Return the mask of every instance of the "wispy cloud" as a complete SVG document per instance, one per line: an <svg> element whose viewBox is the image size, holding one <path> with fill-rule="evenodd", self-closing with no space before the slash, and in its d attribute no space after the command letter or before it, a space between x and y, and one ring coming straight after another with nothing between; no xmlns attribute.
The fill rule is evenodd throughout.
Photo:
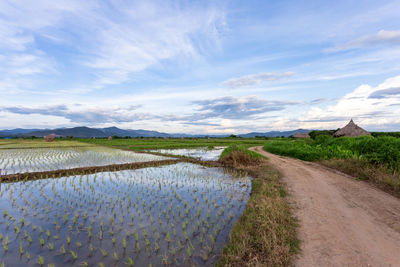
<svg viewBox="0 0 400 267"><path fill-rule="evenodd" d="M132 74L172 59L183 59L187 58L193 61L211 48L215 49L219 41L219 33L225 26L225 11L217 6L212 6L173 4L169 2L153 2L147 1L120 4L115 7L116 12L111 14L101 14L95 13L89 24L89 28L96 24L96 33L89 42L90 52L88 50L85 64L89 67L98 70L98 77L93 86L100 87L110 84L117 84L122 83L130 79ZM115 16L119 16L118 23L115 23Z"/></svg>
<svg viewBox="0 0 400 267"><path fill-rule="evenodd" d="M232 97L225 97L207 100L193 101L192 103L200 107L196 109L199 112L190 117L192 119L220 118L229 119L249 119L256 115L261 115L265 113L284 110L287 106L292 105L298 105L300 102L290 101L275 101L267 100L254 96L247 97L238 98Z"/></svg>
<svg viewBox="0 0 400 267"><path fill-rule="evenodd" d="M187 4L168 1L113 1L115 2L64 0L56 3L48 0L37 0L34 5L24 0L12 1L7 1L0 2L0 51L5 51L7 62L12 57L35 57L36 68L31 67L17 68L10 70L8 75L20 75L45 73L45 69L40 67L52 59L45 49L39 49L38 40L67 47L75 52L71 60L78 68L91 73L92 80L78 86L83 87L88 91L110 85L117 85L131 80L133 75L155 65L162 65L164 61L175 60L182 63L184 59L195 60L220 46L220 35L226 26L224 5L209 3Z"/></svg>
<svg viewBox="0 0 400 267"><path fill-rule="evenodd" d="M261 73L243 76L236 78L232 78L227 80L222 83L232 88L238 88L245 87L262 84L264 82L270 81L274 81L286 79L293 76L295 74L292 72L278 73L265 72Z"/></svg>
<svg viewBox="0 0 400 267"><path fill-rule="evenodd" d="M67 119L74 123L83 123L88 125L92 125L108 123L118 123L129 122L152 119L156 117L150 114L135 112L140 106L130 106L122 108L117 107L113 108L90 107L82 106L69 107L65 105L53 105L55 106L33 107L26 107L22 106L10 107L0 107L0 111L16 114L26 115L37 114L47 116L55 116Z"/></svg>
<svg viewBox="0 0 400 267"><path fill-rule="evenodd" d="M368 47L373 47L382 45L391 46L400 46L400 30L392 30L394 31L386 30L382 30L377 33L372 35L367 35L357 39L353 40L342 45L338 45L333 47L326 50L328 52L334 52L352 49Z"/></svg>
<svg viewBox="0 0 400 267"><path fill-rule="evenodd" d="M400 97L400 87L391 87L393 88L381 89L383 90L378 90L374 92L369 95L369 98L373 98L380 99L387 97L392 97L396 96Z"/></svg>

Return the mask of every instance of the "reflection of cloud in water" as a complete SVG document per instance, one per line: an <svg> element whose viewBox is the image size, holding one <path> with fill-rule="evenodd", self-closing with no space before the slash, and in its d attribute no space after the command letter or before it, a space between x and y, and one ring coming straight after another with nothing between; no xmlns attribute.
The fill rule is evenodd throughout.
<svg viewBox="0 0 400 267"><path fill-rule="evenodd" d="M188 163L180 163L172 165L150 168L146 168L135 170L128 170L120 171L121 177L120 182L143 184L155 188L161 183L170 184L174 184L176 188L188 190L195 187L202 190L234 192L233 199L241 199L245 194L249 194L251 190L251 177L237 174L235 178L232 173L224 171L222 168L207 168L199 165Z"/></svg>
<svg viewBox="0 0 400 267"><path fill-rule="evenodd" d="M149 150L152 152L156 152L166 154L185 156L196 158L203 160L214 160L212 161L218 160L225 147L216 147L212 149L204 148L182 149L169 149Z"/></svg>

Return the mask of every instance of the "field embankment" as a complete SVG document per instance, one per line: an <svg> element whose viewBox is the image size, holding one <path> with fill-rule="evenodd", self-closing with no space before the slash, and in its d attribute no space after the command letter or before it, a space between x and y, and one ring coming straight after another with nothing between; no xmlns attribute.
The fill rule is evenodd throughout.
<svg viewBox="0 0 400 267"><path fill-rule="evenodd" d="M301 254L294 264L297 266L397 266L400 261L400 205L400 199L390 195L364 182L350 179L345 175L334 171L321 165L290 158L282 157L264 151L261 146L253 150L268 157L272 165L277 167L283 176L283 180L287 185L291 202L295 209L295 213L299 221L300 226L298 230L301 243Z"/></svg>
<svg viewBox="0 0 400 267"><path fill-rule="evenodd" d="M297 140L285 139L267 142L264 148L267 151L275 154L292 157L307 161L316 161L333 168L337 169L358 179L370 181L386 191L396 194L400 194L400 139L386 136L374 138L369 136L361 137L350 137L334 138L326 136L319 136L314 140Z"/></svg>
<svg viewBox="0 0 400 267"><path fill-rule="evenodd" d="M266 159L255 152L248 150L243 146L228 147L222 154L220 160L223 165L235 167L237 169L249 173L253 178L251 196L242 215L230 233L230 239L228 244L223 250L218 266L289 266L292 261L294 253L298 251L298 242L296 230L297 226L297 221L293 216L286 197L286 192L280 181L280 176L279 172L269 165Z"/></svg>

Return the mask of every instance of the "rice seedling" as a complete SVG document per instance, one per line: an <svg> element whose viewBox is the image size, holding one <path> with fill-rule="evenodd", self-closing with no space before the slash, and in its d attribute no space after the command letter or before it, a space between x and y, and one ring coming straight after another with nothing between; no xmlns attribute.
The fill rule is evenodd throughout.
<svg viewBox="0 0 400 267"><path fill-rule="evenodd" d="M128 257L127 261L128 260L129 261L125 262L125 264L129 266L133 266L133 262L132 258Z"/></svg>
<svg viewBox="0 0 400 267"><path fill-rule="evenodd" d="M22 250L13 247L3 240L3 246L9 250L3 259L4 263L19 261L17 255L31 255L35 258L40 256L48 262L57 261L57 255L68 256L74 261L78 260L82 266L99 264L94 260L102 256L104 265L112 265L117 261L132 266L135 258L135 265L144 266L150 263L181 262L190 259L195 266L204 264L202 256L207 249L208 243L212 244L211 250L208 254L207 264L215 263L216 256L236 219L244 208L250 188L241 186L242 182L248 184L250 180L246 177L238 178L217 168L205 168L189 163L178 164L154 168L108 172L98 172L91 174L71 174L65 177L61 176L51 179L43 175L42 179L12 183L0 188L0 202L4 203L3 216L5 222L0 228L4 235L0 239L15 240ZM42 248L38 251L34 249L35 243ZM11 223L10 230L5 227L6 223ZM32 240L36 241L30 246L25 245ZM86 241L89 246L82 246Z"/></svg>
<svg viewBox="0 0 400 267"><path fill-rule="evenodd" d="M115 260L115 261L119 261L119 257L117 253L115 252L114 251L113 256Z"/></svg>
<svg viewBox="0 0 400 267"><path fill-rule="evenodd" d="M44 261L43 257L39 255L38 259L38 263L41 267L42 265L43 267Z"/></svg>
<svg viewBox="0 0 400 267"><path fill-rule="evenodd" d="M161 160L166 159L165 157L128 151L124 151L101 147L68 148L43 148L21 149L8 149L6 150L0 149L0 168L3 174L23 173L32 172L45 171L83 167L95 165L99 166L104 165L118 164Z"/></svg>
<svg viewBox="0 0 400 267"><path fill-rule="evenodd" d="M73 260L76 260L78 257L78 255L74 252L72 250L70 251L72 258L73 256Z"/></svg>

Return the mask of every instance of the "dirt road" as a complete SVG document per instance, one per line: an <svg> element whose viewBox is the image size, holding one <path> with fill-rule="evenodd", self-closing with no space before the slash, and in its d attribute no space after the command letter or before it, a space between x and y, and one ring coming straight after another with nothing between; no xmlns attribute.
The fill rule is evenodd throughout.
<svg viewBox="0 0 400 267"><path fill-rule="evenodd" d="M400 266L400 200L364 182L355 180L344 174L329 169L317 164L271 154L262 150L262 146L250 149L270 158L270 162L282 172L284 184L286 183L295 215L299 220L299 237L301 241L301 253L295 262L295 266Z"/></svg>

